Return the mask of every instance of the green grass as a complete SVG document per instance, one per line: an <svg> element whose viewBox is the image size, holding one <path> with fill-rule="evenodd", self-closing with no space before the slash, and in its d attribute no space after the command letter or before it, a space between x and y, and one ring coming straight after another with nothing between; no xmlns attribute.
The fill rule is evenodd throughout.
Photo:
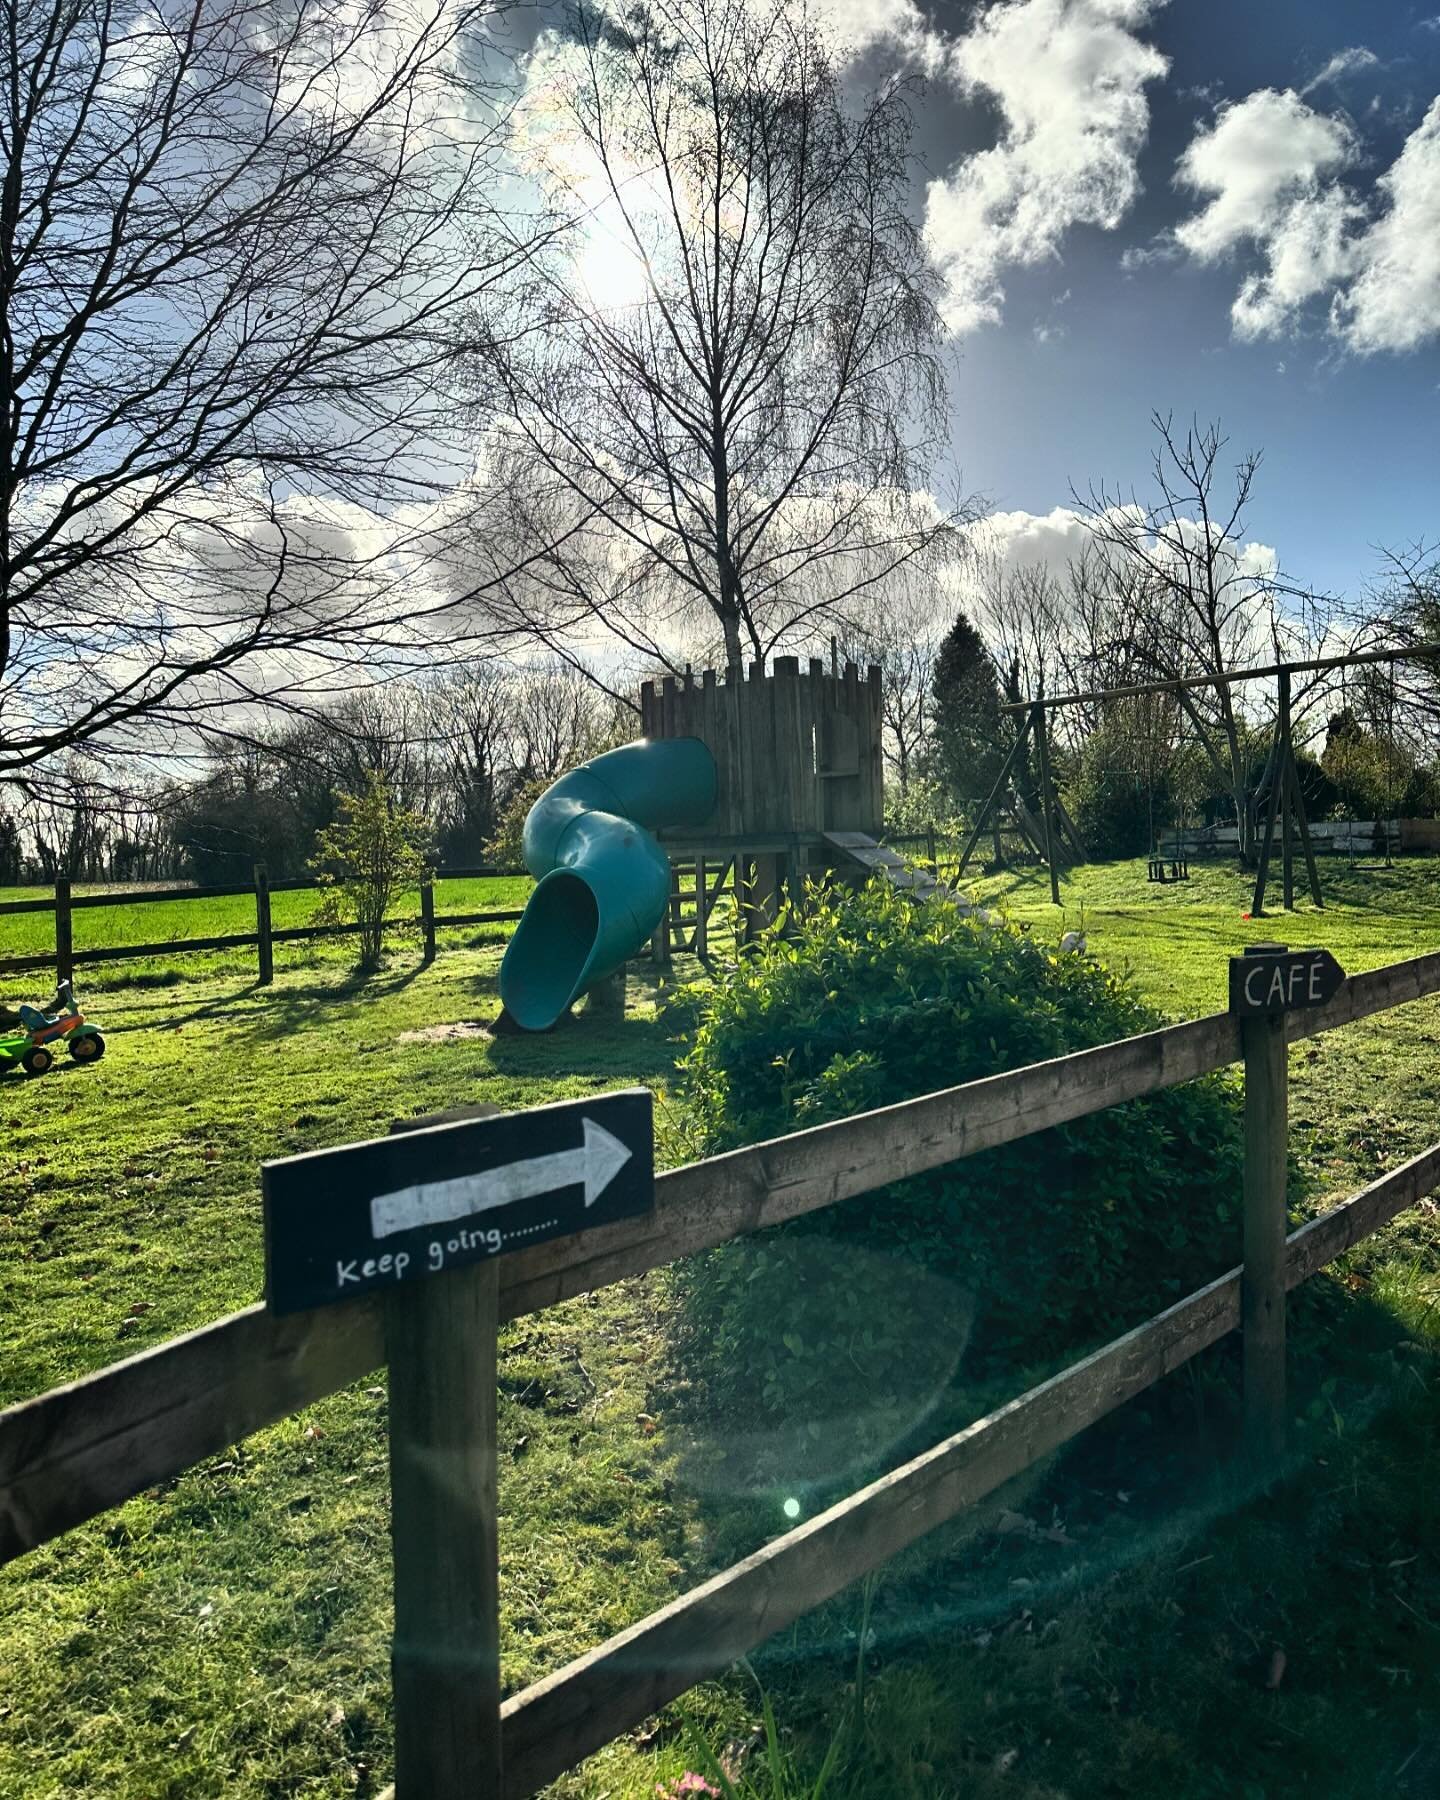
<svg viewBox="0 0 1440 1800"><path fill-rule="evenodd" d="M80 909L73 914L73 942L77 953L90 948L159 943L255 932L255 901L247 894L151 902L141 900L122 905ZM444 915L521 907L533 883L526 876L499 876L437 881L435 885L436 919L443 925ZM0 916L0 959L45 954L54 948L53 915L42 912ZM277 930L308 924L325 896L320 890L279 891L272 896L272 926ZM49 898L53 889L33 888L0 888L0 901ZM412 891L397 907L397 915L418 918L418 899ZM107 892L104 885L77 884L76 895ZM232 953L243 962L244 951Z"/></svg>
<svg viewBox="0 0 1440 1800"><path fill-rule="evenodd" d="M0 1315L0 1401L18 1400L255 1300L262 1286L258 1167L264 1157L383 1133L391 1119L482 1096L511 1108L641 1080L663 1088L670 1060L641 986L631 985L638 1011L621 1026L578 1025L550 1039L404 1040L434 1023L494 1019L496 949L445 947L427 971L402 946L381 976L357 985L339 953L284 959L269 991L195 956L182 985L115 989L93 1003L111 1046L103 1064L0 1083L8 1130L0 1161L0 1255L7 1303ZM387 1763L389 1564L383 1380L377 1376L47 1547L0 1575L0 1659L8 1673L0 1709L0 1794L166 1796L364 1793ZM507 1673L523 1682L666 1597L676 1579L685 1513L666 1502L662 1454L640 1426L655 1330L632 1285L507 1330L500 1432L506 1457Z"/></svg>
<svg viewBox="0 0 1440 1800"><path fill-rule="evenodd" d="M1306 897L1287 915L1279 905L1279 881L1271 880L1266 917L1250 919L1254 879L1228 863L1193 864L1188 883L1149 884L1144 860L1076 869L1061 882L1061 907L1051 904L1047 872L1037 868L965 883L966 891L1000 906L1012 917L1053 933L1083 925L1091 953L1118 967L1129 967L1146 995L1170 1012L1192 1014L1225 1009L1227 958L1251 943L1270 941L1326 946L1354 973L1406 955L1440 947L1440 864L1433 858L1403 859L1392 871L1355 871L1342 859L1321 858L1319 865L1326 906L1317 910Z"/></svg>
<svg viewBox="0 0 1440 1800"><path fill-rule="evenodd" d="M1016 1796L1420 1794L1440 1790L1440 1441L1435 1394L1440 1286L1433 1207L1409 1214L1310 1290L1296 1312L1297 1461L1269 1496L1232 1486L1233 1346L1178 1375L1047 1469L891 1566L874 1596L872 1672L832 1795ZM493 1019L500 930L447 932L429 970L401 939L380 976L356 983L341 944L277 954L276 986L259 991L245 964L202 955L100 969L81 986L112 1047L99 1067L0 1080L0 1402L22 1398L255 1300L261 1287L258 1163L266 1156L374 1135L391 1119L478 1097L515 1107L641 1080L659 1090L663 1151L684 1135L665 1093L674 1058L638 980L624 1024L583 1021L545 1038L407 1038L432 1024ZM384 1382L377 1375L0 1571L0 1797L118 1796L125 1800L373 1795L389 1776L389 1565ZM667 1282L658 1274L519 1322L503 1334L500 1422L505 1681L516 1689L693 1584L749 1530L753 1542L785 1526L773 1496L717 1496L705 1488L704 1397L677 1393L666 1353ZM1148 889L1142 865L1088 870L1066 888L1066 924L1084 920L1093 953L1132 966L1145 992L1177 1017L1223 1005L1225 957L1260 936L1328 944L1355 971L1440 945L1438 865L1412 862L1388 876L1336 876L1327 912L1245 923L1245 883L1217 868L1178 888ZM1292 1057L1294 1137L1312 1210L1440 1135L1440 1007L1429 1001L1299 1047ZM824 1608L757 1659L795 1762L814 1773L853 1699L857 1595ZM556 1789L574 1800L638 1800L693 1760L677 1713L622 1740ZM742 1678L708 1685L686 1703L716 1744L749 1744L761 1718L756 1686ZM1060 928L1046 889L1030 876L981 884L1039 932Z"/></svg>

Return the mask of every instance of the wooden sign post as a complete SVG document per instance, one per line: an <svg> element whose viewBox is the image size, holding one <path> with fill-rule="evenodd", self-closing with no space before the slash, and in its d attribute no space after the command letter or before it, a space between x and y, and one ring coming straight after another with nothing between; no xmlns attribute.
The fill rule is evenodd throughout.
<svg viewBox="0 0 1440 1800"><path fill-rule="evenodd" d="M1230 1011L1242 1019L1245 1088L1242 1319L1245 1427L1248 1452L1262 1466L1282 1456L1286 1438L1286 1273L1288 1121L1288 1057L1285 1013L1291 1009L1323 1005L1344 981L1344 971L1327 950L1291 951L1280 944L1262 944L1229 961Z"/></svg>
<svg viewBox="0 0 1440 1800"><path fill-rule="evenodd" d="M395 1800L500 1800L501 1776L496 1382L499 1256L514 1248L647 1210L653 1203L653 1103L647 1090L634 1091L427 1129L265 1164L263 1172L268 1306L281 1314L382 1290L387 1354L395 1609L392 1666L396 1744Z"/></svg>

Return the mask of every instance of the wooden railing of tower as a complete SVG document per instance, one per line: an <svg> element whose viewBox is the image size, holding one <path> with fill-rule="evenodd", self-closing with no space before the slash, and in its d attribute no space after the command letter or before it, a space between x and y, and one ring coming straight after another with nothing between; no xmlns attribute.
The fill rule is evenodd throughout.
<svg viewBox="0 0 1440 1800"><path fill-rule="evenodd" d="M768 672L753 663L745 679L727 679L710 670L641 686L641 730L646 737L696 736L712 751L719 778L716 809L696 839L716 848L759 847L771 838L816 839L825 831L847 830L879 835L883 819L883 768L881 752L881 673L874 665L863 675L853 662L832 676L816 658L803 667L795 656L776 656Z"/></svg>

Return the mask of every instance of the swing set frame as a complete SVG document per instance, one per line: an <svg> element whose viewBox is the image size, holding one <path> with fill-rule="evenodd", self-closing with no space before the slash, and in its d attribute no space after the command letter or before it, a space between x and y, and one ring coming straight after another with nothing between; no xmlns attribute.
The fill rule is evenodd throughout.
<svg viewBox="0 0 1440 1800"><path fill-rule="evenodd" d="M1088 859L1082 841L1056 793L1051 770L1046 714L1067 707L1148 695L1166 695L1272 679L1276 684L1276 715L1267 778L1256 791L1266 793L1265 816L1259 838L1257 867L1251 913L1257 918L1265 916L1266 891L1278 825L1283 908L1293 910L1295 890L1295 852L1298 839L1313 903L1323 910L1323 894L1295 760L1292 713L1292 679L1297 674L1315 674L1374 664L1392 665L1398 662L1440 660L1440 644L1429 643L1417 646L1352 652L1326 657L1157 680L1125 686L1046 696L1043 689L1033 698L1003 705L1001 711L1020 718L1015 740L966 841L956 875L962 875L987 825L1020 799L1011 793L1014 772L1026 744L1034 737L1039 767L1041 852L1049 870L1052 902L1060 906L1059 863L1067 842L1080 863Z"/></svg>

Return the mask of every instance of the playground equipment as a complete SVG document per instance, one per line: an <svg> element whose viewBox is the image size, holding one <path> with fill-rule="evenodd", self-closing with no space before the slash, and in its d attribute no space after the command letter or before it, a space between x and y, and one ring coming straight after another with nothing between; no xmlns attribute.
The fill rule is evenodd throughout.
<svg viewBox="0 0 1440 1800"><path fill-rule="evenodd" d="M883 813L880 669L836 668L784 656L728 679L710 670L642 685L641 738L564 775L537 801L524 826L524 861L538 883L502 963L499 988L508 1014L524 1030L546 1030L589 989L649 945L661 964L679 949L707 958L710 920L722 893L735 896L745 936L774 918L784 892L796 893L808 873L836 865L879 872L898 885L935 888L934 878L879 847Z"/></svg>
<svg viewBox="0 0 1440 1800"><path fill-rule="evenodd" d="M707 746L695 737L658 742L640 741L606 752L557 779L527 815L523 837L524 861L538 883L502 961L499 991L512 1020L527 1030L547 1030L589 988L624 964L651 937L664 916L670 892L670 864L652 832L661 825L699 825L715 805L716 767Z"/></svg>
<svg viewBox="0 0 1440 1800"><path fill-rule="evenodd" d="M105 1041L99 1029L87 1021L75 1001L70 983L61 981L46 1010L22 1004L15 1013L0 1007L0 1070L19 1064L27 1076L43 1075L53 1066L56 1050L63 1041L72 1059L78 1062L96 1062L104 1055Z"/></svg>
<svg viewBox="0 0 1440 1800"><path fill-rule="evenodd" d="M1254 918L1264 917L1267 882L1278 821L1283 905L1288 911L1294 907L1294 857L1297 834L1314 904L1323 908L1323 896L1295 760L1292 709L1292 679L1296 674L1320 675L1379 665L1389 669L1391 762L1393 767L1393 694L1397 664L1440 660L1440 644L1427 643L1401 648L1389 648L1196 675L1178 675L1117 687L1035 698L1007 704L1000 709L1016 720L1016 736L1005 763L964 847L958 870L962 875L985 827L1006 805L1015 805L1015 771L1027 742L1033 738L1038 755L1042 850L1050 871L1052 901L1060 905L1058 874L1068 844L1082 862L1085 852L1056 792L1050 769L1046 714L1066 707L1098 705L1141 696L1173 696L1194 720L1188 696L1198 690L1234 687L1261 680L1275 683L1275 726L1266 775L1248 805L1263 797L1263 813L1257 833L1258 862L1251 911Z"/></svg>

